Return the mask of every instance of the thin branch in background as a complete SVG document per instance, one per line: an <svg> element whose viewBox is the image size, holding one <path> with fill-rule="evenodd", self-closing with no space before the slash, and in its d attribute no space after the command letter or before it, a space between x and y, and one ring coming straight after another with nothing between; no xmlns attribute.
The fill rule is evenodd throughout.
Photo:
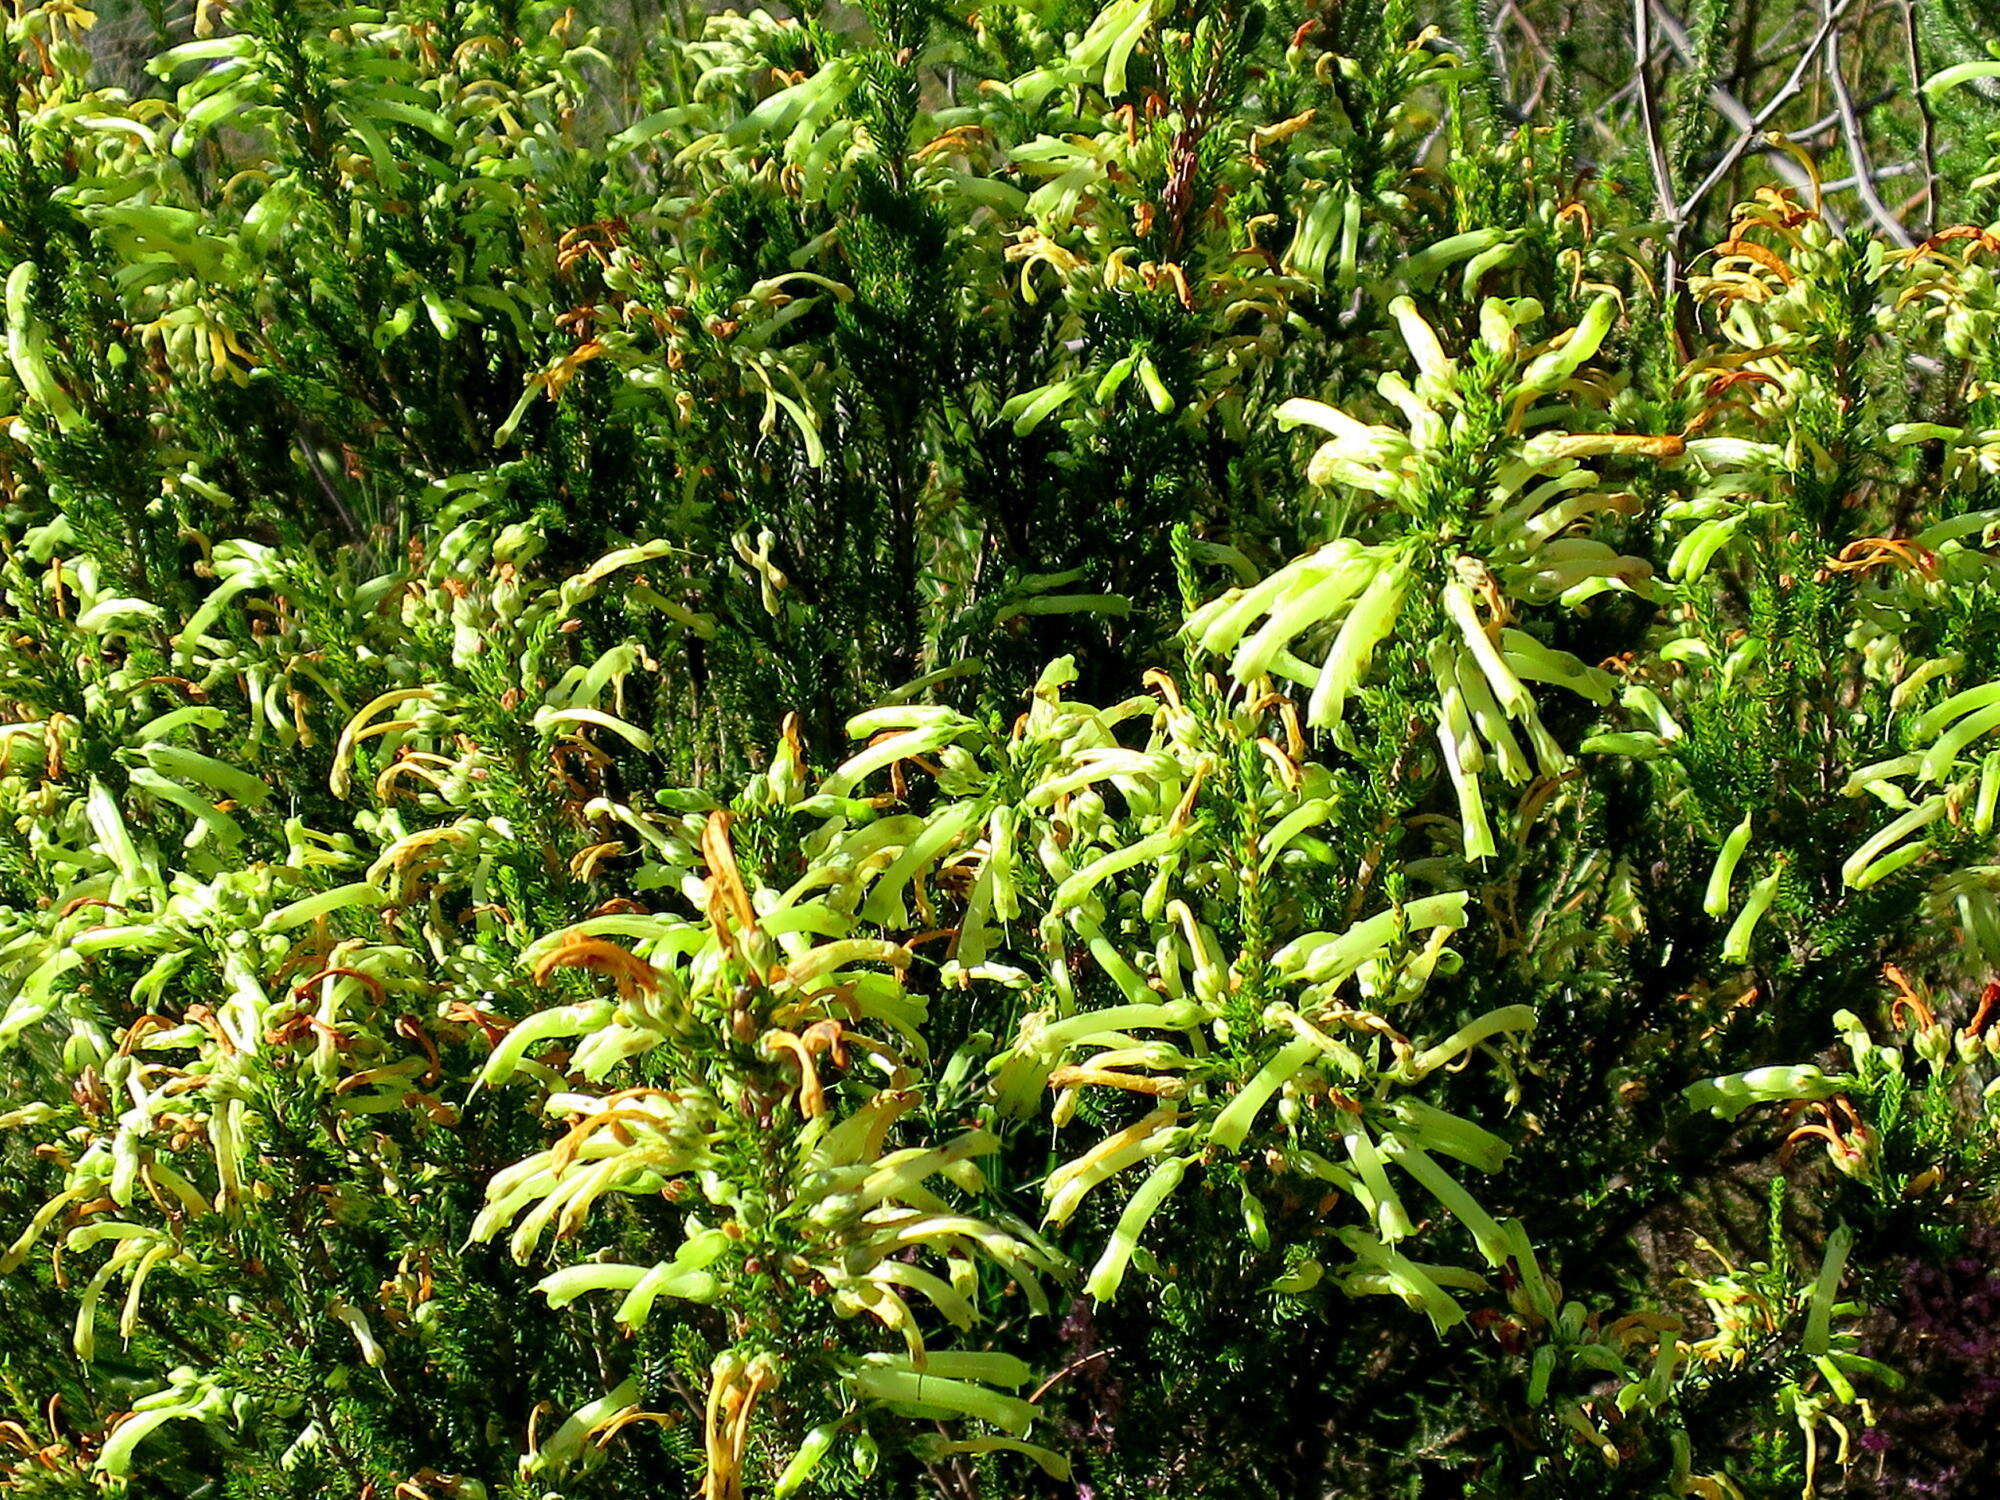
<svg viewBox="0 0 2000 1500"><path fill-rule="evenodd" d="M308 471L317 482L351 537L358 541L366 538L366 532L358 523L326 471L322 456L302 431L296 434L297 449Z"/></svg>
<svg viewBox="0 0 2000 1500"><path fill-rule="evenodd" d="M1511 82L1506 48L1502 44L1499 13L1489 7L1486 0L1470 0L1465 7L1467 40L1474 43L1484 57L1489 89L1489 101L1497 116L1515 124L1524 123L1526 118L1511 96Z"/></svg>
<svg viewBox="0 0 2000 1500"><path fill-rule="evenodd" d="M1876 190L1868 159L1860 121L1842 71L1839 32L1834 28L1828 32L1825 49L1825 73L1836 102L1847 152L1853 169L1855 191L1874 222L1901 247L1909 248L1915 239L1882 201Z"/></svg>
<svg viewBox="0 0 2000 1500"><path fill-rule="evenodd" d="M1872 168L1869 177L1877 183L1922 172L1923 168L1921 162L1908 161ZM1825 193L1831 193L1855 190L1858 177L1851 175L1823 182L1822 189ZM1911 201L1912 205L1922 196L1921 191ZM1899 216L1908 209L1894 209Z"/></svg>
<svg viewBox="0 0 2000 1500"><path fill-rule="evenodd" d="M1925 201L1927 195L1925 187L1919 187L1917 191L1911 194L1893 210L1899 218L1906 218L1916 212L1920 204ZM1891 174L1885 171L1879 171L1875 174L1878 181ZM1920 164L1911 164L1911 170L1921 170Z"/></svg>
<svg viewBox="0 0 2000 1500"><path fill-rule="evenodd" d="M1754 134L1761 130L1760 122L1731 90L1716 82L1708 90L1711 105L1738 131ZM1692 40L1683 23L1658 0L1651 0L1650 9L1663 37L1684 62L1691 62L1695 56ZM1780 154L1772 158L1772 166L1791 186L1810 193L1812 187L1811 176L1789 156ZM1795 139L1809 137L1838 124L1837 111L1793 133ZM1683 217L1692 217L1694 199L1682 205ZM1842 226L1837 217L1828 212L1828 223L1838 232ZM1706 181L1697 192L1705 194L1714 184Z"/></svg>
<svg viewBox="0 0 2000 1500"><path fill-rule="evenodd" d="M1633 0L1634 63L1642 126L1660 219L1670 225L1676 223L1677 211L1673 177L1660 124L1652 68L1653 47L1648 0ZM1675 335L1683 350L1687 344L1682 301L1672 295L1682 282L1683 265L1678 236L1669 235L1665 244L1661 285L1674 310Z"/></svg>
<svg viewBox="0 0 2000 1500"><path fill-rule="evenodd" d="M1672 175L1660 126L1651 67L1653 47L1650 31L1649 0L1633 0L1635 73L1643 129L1660 215L1665 221L1674 222L1677 211ZM1670 264L1668 275L1673 280L1673 268Z"/></svg>
<svg viewBox="0 0 2000 1500"><path fill-rule="evenodd" d="M1532 117L1540 108L1549 83L1559 75L1559 62L1537 29L1515 0L1508 0L1495 15L1495 29L1511 24L1526 43L1540 63L1534 81L1521 102L1520 109L1524 115Z"/></svg>
<svg viewBox="0 0 2000 1500"><path fill-rule="evenodd" d="M1829 7L1821 24L1804 48L1786 82L1761 108L1703 180L1683 202L1676 217L1676 226L1684 228L1691 220L1703 201L1733 170L1750 147L1758 142L1769 123L1799 92L1831 34L1853 4L1853 0L1837 0Z"/></svg>
<svg viewBox="0 0 2000 1500"><path fill-rule="evenodd" d="M1816 121L1788 132L1791 139L1803 143L1820 134L1837 129L1840 123L1839 111L1835 110L1822 116Z"/></svg>
<svg viewBox="0 0 2000 1500"><path fill-rule="evenodd" d="M1937 184L1935 119L1925 90L1920 46L1915 13L1915 0L1898 0L1909 67L1912 95L1918 115L1921 159L1924 176L1922 195L1924 206L1924 228L1927 236L1935 234L1937 229Z"/></svg>

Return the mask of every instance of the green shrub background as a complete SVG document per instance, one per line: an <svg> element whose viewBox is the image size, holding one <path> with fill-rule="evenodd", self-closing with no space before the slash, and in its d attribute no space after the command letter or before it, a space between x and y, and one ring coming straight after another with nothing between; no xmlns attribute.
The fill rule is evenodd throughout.
<svg viewBox="0 0 2000 1500"><path fill-rule="evenodd" d="M2000 224L2000 14L1982 0L1461 5L879 0L782 14L453 1L20 4L0 54L0 1489L26 1497L651 1498L1991 1495L2000 1480L2000 1156L1986 1091L2000 1076Z"/></svg>

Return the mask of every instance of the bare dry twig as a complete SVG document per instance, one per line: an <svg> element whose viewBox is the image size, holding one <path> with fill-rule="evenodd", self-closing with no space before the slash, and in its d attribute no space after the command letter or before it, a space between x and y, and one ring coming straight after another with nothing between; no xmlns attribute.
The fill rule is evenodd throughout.
<svg viewBox="0 0 2000 1500"><path fill-rule="evenodd" d="M1876 190L1868 158L1859 116L1844 77L1840 57L1840 34L1835 27L1827 32L1825 51L1825 72L1836 102L1846 148L1853 170L1855 191L1872 219L1900 247L1909 248L1915 239L1882 201Z"/></svg>
<svg viewBox="0 0 2000 1500"><path fill-rule="evenodd" d="M1784 84L1766 101L1707 175L1682 203L1675 217L1676 227L1685 227L1705 199L1733 170L1744 154L1759 141L1772 120L1800 92L1831 35L1852 6L1854 0L1834 0L1821 23L1802 51Z"/></svg>

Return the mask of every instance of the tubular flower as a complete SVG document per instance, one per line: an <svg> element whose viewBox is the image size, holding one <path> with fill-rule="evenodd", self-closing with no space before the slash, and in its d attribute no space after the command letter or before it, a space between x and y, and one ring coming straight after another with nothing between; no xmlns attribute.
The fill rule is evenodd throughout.
<svg viewBox="0 0 2000 1500"><path fill-rule="evenodd" d="M1499 849L1480 781L1492 769L1510 786L1565 773L1570 761L1542 722L1530 682L1609 702L1610 676L1546 644L1526 626L1551 603L1573 607L1606 590L1649 591L1652 570L1596 534L1638 513L1634 496L1600 487L1601 475L1585 461L1610 457L1675 459L1685 446L1678 436L1563 431L1552 425L1604 404L1607 393L1584 372L1610 330L1616 305L1608 296L1594 303L1582 324L1536 343L1522 336L1542 315L1534 301L1490 299L1482 307L1479 342L1465 358L1454 360L1407 296L1391 304L1415 373L1386 372L1376 389L1395 421L1370 421L1317 401L1291 400L1278 409L1281 424L1315 426L1328 435L1308 464L1311 482L1336 491L1333 539L1258 582L1232 589L1189 616L1184 633L1201 650L1229 657L1230 674L1245 686L1274 677L1307 690L1306 725L1343 734L1357 694L1378 677L1377 656L1421 663L1436 688L1436 737L1458 800L1466 857L1488 859Z"/></svg>

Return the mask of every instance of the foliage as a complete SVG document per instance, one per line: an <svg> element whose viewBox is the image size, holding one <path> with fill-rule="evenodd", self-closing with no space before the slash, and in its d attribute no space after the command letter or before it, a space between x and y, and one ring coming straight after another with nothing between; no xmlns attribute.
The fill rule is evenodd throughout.
<svg viewBox="0 0 2000 1500"><path fill-rule="evenodd" d="M0 1311L0 1476L21 1496L551 1497L1981 1494L1988 1487L2000 941L2000 388L1989 15L1972 1L1817 20L1716 0L1693 10L1547 12L1045 0L980 10L900 0L741 14L491 0L240 0L110 14L49 0L12 9L0 55ZM1798 51L1791 81L1747 108L1763 47Z"/></svg>

